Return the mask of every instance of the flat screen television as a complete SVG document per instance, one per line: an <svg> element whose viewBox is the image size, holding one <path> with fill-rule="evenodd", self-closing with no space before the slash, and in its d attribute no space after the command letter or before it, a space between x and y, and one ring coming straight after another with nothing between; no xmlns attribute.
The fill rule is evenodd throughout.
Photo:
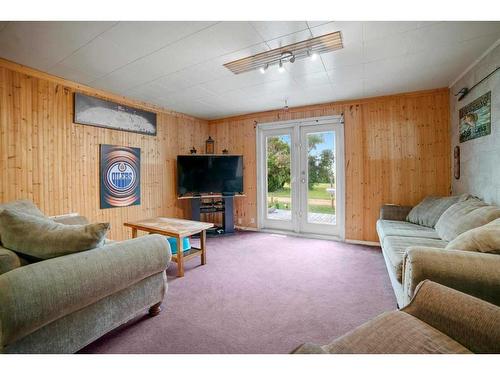
<svg viewBox="0 0 500 375"><path fill-rule="evenodd" d="M243 193L243 156L239 155L179 155L177 158L177 191L179 196L183 196L209 194L218 194L231 195Z"/></svg>

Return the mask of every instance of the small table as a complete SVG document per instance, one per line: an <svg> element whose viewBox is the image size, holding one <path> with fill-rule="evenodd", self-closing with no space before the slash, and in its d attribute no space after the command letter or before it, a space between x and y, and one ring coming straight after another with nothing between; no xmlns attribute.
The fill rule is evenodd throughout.
<svg viewBox="0 0 500 375"><path fill-rule="evenodd" d="M180 219L158 217L134 222L124 223L125 226L132 228L132 238L136 238L138 230L144 231L151 234L154 233L176 238L177 242L177 254L172 255L172 260L177 263L178 269L178 277L184 277L184 262L199 255L201 256L201 264L206 265L206 230L214 226L214 224L205 222L195 221ZM191 247L191 249L185 253L182 250L183 238L191 236L200 233L200 248Z"/></svg>

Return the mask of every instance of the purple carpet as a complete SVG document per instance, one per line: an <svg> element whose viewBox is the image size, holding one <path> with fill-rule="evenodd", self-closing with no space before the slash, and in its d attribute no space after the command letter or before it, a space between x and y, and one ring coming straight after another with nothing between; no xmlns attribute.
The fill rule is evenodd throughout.
<svg viewBox="0 0 500 375"><path fill-rule="evenodd" d="M303 342L326 343L385 311L396 309L396 302L379 248L347 244L338 242L250 232L241 232L235 235L207 239L208 253L207 266L199 266L199 259L193 259L186 263L185 278L176 278L176 266L173 262L167 271L169 287L161 315L153 318L142 315L83 349L81 353L288 353Z"/></svg>

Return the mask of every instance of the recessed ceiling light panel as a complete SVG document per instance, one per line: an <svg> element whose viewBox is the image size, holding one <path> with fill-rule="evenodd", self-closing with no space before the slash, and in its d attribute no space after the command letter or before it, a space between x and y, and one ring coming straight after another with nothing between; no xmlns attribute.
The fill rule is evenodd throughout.
<svg viewBox="0 0 500 375"><path fill-rule="evenodd" d="M338 31L274 49L227 63L223 65L235 74L239 74L269 66L282 64L288 62L292 63L296 60L306 58L310 56L313 60L321 53L329 52L343 48L341 31Z"/></svg>

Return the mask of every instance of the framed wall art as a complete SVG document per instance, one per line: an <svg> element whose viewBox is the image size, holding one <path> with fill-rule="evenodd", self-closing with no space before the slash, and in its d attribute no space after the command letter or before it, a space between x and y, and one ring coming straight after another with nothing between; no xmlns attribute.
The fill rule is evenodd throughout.
<svg viewBox="0 0 500 375"><path fill-rule="evenodd" d="M102 144L100 146L100 208L124 207L134 205L139 205L141 200L140 187L140 148L117 146Z"/></svg>
<svg viewBox="0 0 500 375"><path fill-rule="evenodd" d="M459 139L460 143L491 134L491 91L481 96L459 110Z"/></svg>
<svg viewBox="0 0 500 375"><path fill-rule="evenodd" d="M74 98L74 123L78 124L94 126L149 135L156 135L157 131L156 117L156 113L138 109L127 106L80 93L75 93Z"/></svg>

